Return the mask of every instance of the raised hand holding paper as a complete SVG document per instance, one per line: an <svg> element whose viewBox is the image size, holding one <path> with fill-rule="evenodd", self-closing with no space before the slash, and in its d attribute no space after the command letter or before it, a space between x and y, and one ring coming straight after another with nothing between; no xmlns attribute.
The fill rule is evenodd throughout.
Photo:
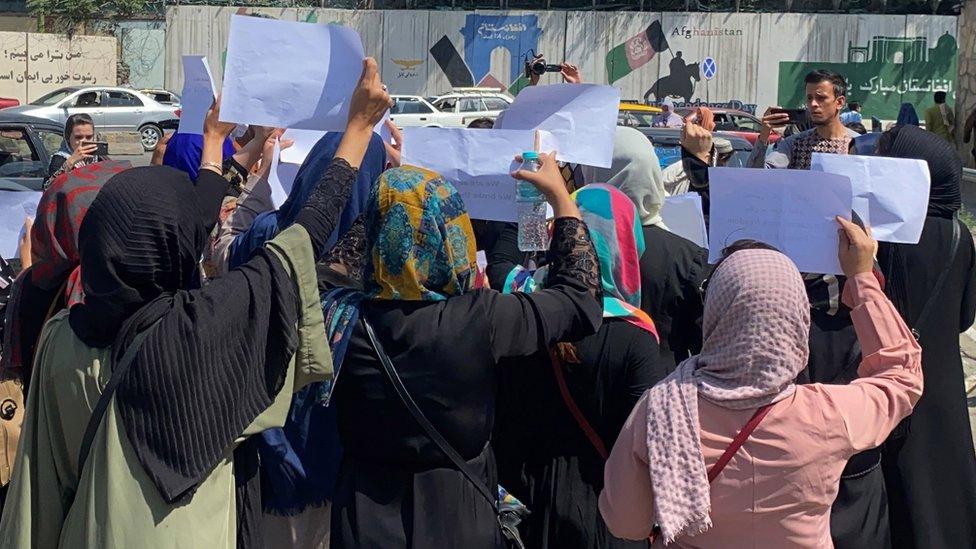
<svg viewBox="0 0 976 549"><path fill-rule="evenodd" d="M402 163L426 168L439 173L456 186L464 201L470 216L475 219L513 222L517 220L515 194L516 182L510 174L518 166L512 162L515 156L534 149L536 132L529 130L499 130L455 128L405 128L402 155ZM555 139L547 132L540 132L542 151L558 150Z"/></svg>
<svg viewBox="0 0 976 549"><path fill-rule="evenodd" d="M327 131L341 131L345 129L349 111L349 101L360 77L365 56L361 40L355 30L344 26L282 21L235 15L231 20L222 96L221 120L266 126Z"/></svg>
<svg viewBox="0 0 976 549"><path fill-rule="evenodd" d="M691 241L704 248L708 248L708 238L703 215L701 198L699 194L692 192L667 197L661 210L662 220L670 232Z"/></svg>
<svg viewBox="0 0 976 549"><path fill-rule="evenodd" d="M216 92L212 76L206 56L183 55L182 60L183 65L184 83L181 98L181 112L178 132L184 134L195 134L202 135L207 112L213 104Z"/></svg>
<svg viewBox="0 0 976 549"><path fill-rule="evenodd" d="M927 163L921 160L896 158L825 154L815 153L812 158L811 170L848 176L852 184L854 197L864 199L854 201L853 208L864 221L870 220L873 238L879 241L898 243L917 244L920 239L928 207L930 186L930 176Z"/></svg>
<svg viewBox="0 0 976 549"><path fill-rule="evenodd" d="M719 261L723 249L741 239L755 239L774 246L794 261L801 272L835 274L842 274L837 252L837 215L850 220L853 193L850 180L846 176L803 170L779 170L732 168L709 168L710 202L709 247L709 261L713 263Z"/></svg>
<svg viewBox="0 0 976 549"><path fill-rule="evenodd" d="M588 84L555 84L529 87L521 91L514 101L495 122L495 129L519 130L544 130L552 134L560 145L557 156L560 161L607 168L611 166L620 99L620 90L611 86Z"/></svg>

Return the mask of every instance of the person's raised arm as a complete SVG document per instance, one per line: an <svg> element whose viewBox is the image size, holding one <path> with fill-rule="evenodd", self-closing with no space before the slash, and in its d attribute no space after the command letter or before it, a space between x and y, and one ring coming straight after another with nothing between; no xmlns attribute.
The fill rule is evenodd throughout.
<svg viewBox="0 0 976 549"><path fill-rule="evenodd" d="M205 120L200 169L196 182L197 190L197 198L204 224L208 229L213 227L218 221L223 199L227 192L230 183L223 176L223 142L235 128L237 124L220 121L220 98L218 97L207 114Z"/></svg>
<svg viewBox="0 0 976 549"><path fill-rule="evenodd" d="M596 332L602 320L602 296L598 260L585 223L581 220L579 210L567 191L557 164L555 153L540 155L541 166L538 172L517 171L513 177L532 183L545 195L555 214L548 257L550 261L544 289L530 294L520 293L495 295L488 315L491 327L491 350L496 358L511 356L526 356L545 349L561 340L574 341Z"/></svg>
<svg viewBox="0 0 976 549"><path fill-rule="evenodd" d="M851 309L851 316L862 350L862 361L858 370L860 378L845 386L825 386L821 390L827 401L821 408L825 418L825 427L842 421L847 441L846 451L850 454L879 446L903 418L909 415L922 393L921 348L895 308L885 295L872 271L877 244L862 228L839 217L839 257L842 269L847 278L842 299Z"/></svg>
<svg viewBox="0 0 976 549"><path fill-rule="evenodd" d="M351 99L348 122L335 156L296 218L296 223L301 224L308 232L312 242L316 260L320 258L325 244L335 228L347 203L375 126L392 105L391 99L379 76L376 61L368 57L363 64L363 72Z"/></svg>

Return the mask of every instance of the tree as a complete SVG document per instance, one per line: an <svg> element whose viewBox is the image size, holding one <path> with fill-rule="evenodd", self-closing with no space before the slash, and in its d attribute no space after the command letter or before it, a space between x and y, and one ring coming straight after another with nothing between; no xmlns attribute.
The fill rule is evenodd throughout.
<svg viewBox="0 0 976 549"><path fill-rule="evenodd" d="M84 30L91 22L98 20L117 20L140 15L148 12L156 0L113 0L106 2L98 0L28 0L27 6L31 13L37 16L42 31L73 34L80 29Z"/></svg>

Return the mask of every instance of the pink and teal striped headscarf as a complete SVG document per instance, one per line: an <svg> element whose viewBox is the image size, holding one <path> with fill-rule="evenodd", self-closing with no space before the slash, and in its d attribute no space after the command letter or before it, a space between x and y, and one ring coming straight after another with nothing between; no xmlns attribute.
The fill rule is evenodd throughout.
<svg viewBox="0 0 976 549"><path fill-rule="evenodd" d="M659 337L651 317L640 309L641 297L639 260L644 250L643 232L636 208L629 198L615 187L603 184L590 184L575 192L572 197L579 208L583 219L586 223L599 259L603 294L603 318L621 318ZM544 284L545 274L543 269L533 273L518 266L507 278L504 290L508 292L517 291L531 291Z"/></svg>

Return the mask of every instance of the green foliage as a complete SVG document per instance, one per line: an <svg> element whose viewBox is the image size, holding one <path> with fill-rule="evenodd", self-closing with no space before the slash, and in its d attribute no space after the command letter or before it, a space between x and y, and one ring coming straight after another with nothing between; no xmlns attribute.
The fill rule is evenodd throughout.
<svg viewBox="0 0 976 549"><path fill-rule="evenodd" d="M114 0L107 2L96 0L28 0L27 5L28 10L39 18L42 23L42 30L49 32L61 32L71 34L78 29L95 20L116 20L135 17L151 11L151 8L158 0Z"/></svg>

